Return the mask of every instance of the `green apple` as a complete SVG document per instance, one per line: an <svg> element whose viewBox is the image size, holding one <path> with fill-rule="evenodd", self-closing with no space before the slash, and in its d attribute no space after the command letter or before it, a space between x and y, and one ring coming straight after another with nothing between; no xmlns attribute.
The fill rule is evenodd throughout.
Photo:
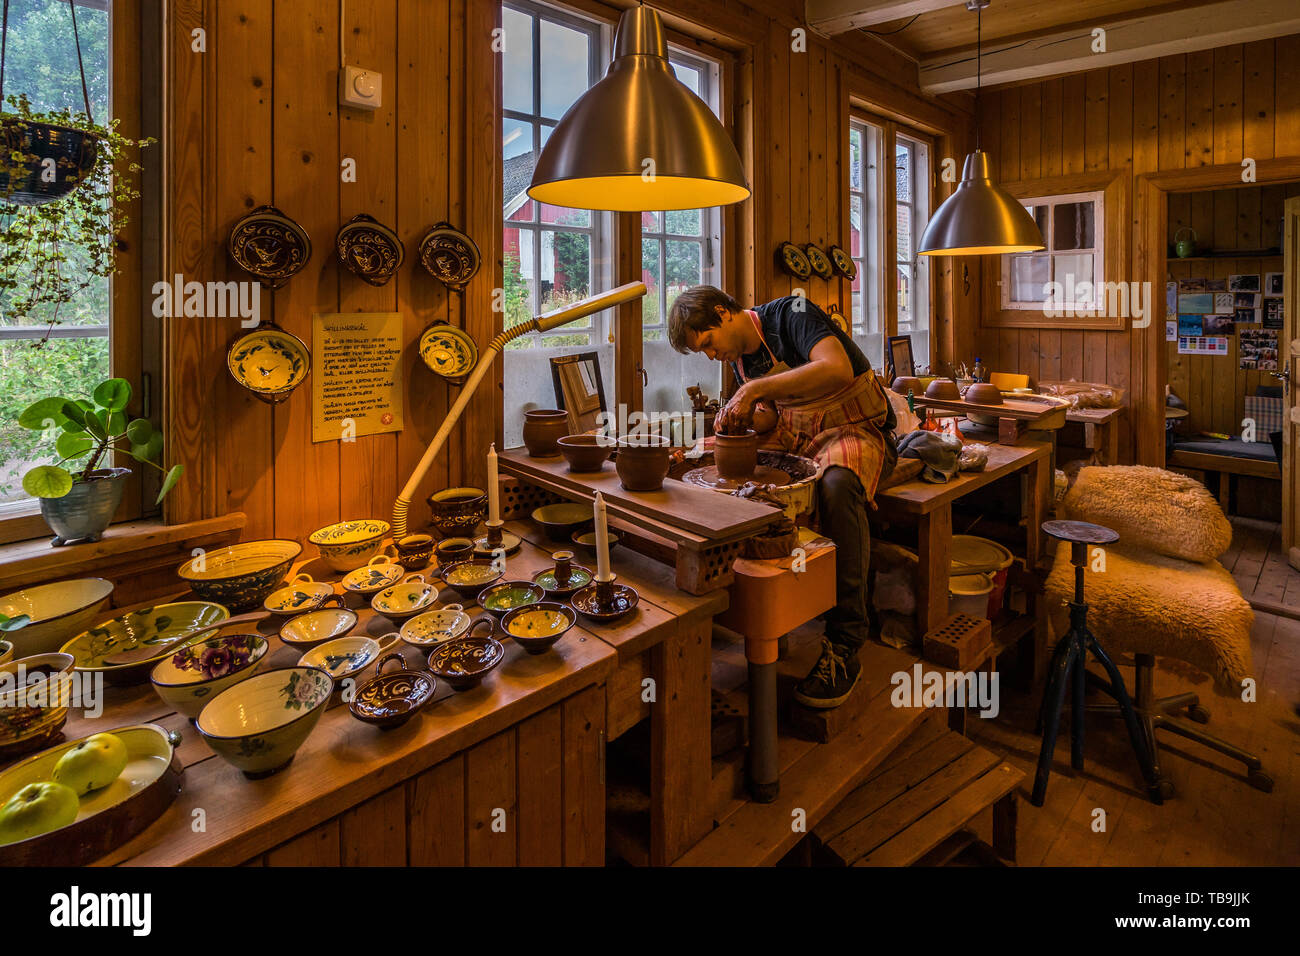
<svg viewBox="0 0 1300 956"><path fill-rule="evenodd" d="M31 783L20 789L0 810L0 845L27 839L65 826L75 821L79 808L79 797L70 787L56 782Z"/></svg>
<svg viewBox="0 0 1300 956"><path fill-rule="evenodd" d="M114 781L124 771L128 757L126 747L118 737L110 733L99 733L83 739L64 753L55 765L53 772L54 780L71 788L79 796L106 786Z"/></svg>

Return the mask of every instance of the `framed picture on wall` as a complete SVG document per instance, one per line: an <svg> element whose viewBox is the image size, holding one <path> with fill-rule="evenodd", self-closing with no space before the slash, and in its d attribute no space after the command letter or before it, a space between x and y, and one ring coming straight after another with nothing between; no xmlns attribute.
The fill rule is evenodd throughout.
<svg viewBox="0 0 1300 956"><path fill-rule="evenodd" d="M916 375L910 335L888 336L888 344L887 358L889 372L886 379L890 382L901 376L912 376Z"/></svg>

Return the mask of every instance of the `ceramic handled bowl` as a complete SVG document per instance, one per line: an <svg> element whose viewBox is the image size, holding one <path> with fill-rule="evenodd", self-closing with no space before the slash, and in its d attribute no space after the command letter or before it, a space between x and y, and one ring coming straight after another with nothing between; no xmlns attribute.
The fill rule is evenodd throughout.
<svg viewBox="0 0 1300 956"><path fill-rule="evenodd" d="M409 670L401 653L391 653L380 659L375 668L375 676L361 685L349 705L349 710L357 719L385 730L395 729L405 723L431 701L436 687L436 679L424 670ZM384 666L395 660L401 665L399 670L384 674Z"/></svg>

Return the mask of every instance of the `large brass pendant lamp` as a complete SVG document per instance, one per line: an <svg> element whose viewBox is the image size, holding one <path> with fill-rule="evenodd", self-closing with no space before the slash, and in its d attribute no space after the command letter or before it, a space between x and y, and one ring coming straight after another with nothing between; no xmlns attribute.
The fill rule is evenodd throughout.
<svg viewBox="0 0 1300 956"><path fill-rule="evenodd" d="M977 12L977 72L976 109L976 150L965 157L962 179L957 189L933 214L922 236L918 252L922 255L981 255L1032 252L1045 248L1040 230L1023 205L993 182L988 155L979 148L979 90L981 81L979 59L982 52L982 9L989 5L989 0L968 0L967 8Z"/></svg>
<svg viewBox="0 0 1300 956"><path fill-rule="evenodd" d="M751 195L741 160L726 131L707 105L678 80L671 69L662 21L656 11L642 6L624 11L615 34L614 56L605 76L577 100L559 121L542 151L527 192L535 200L556 206L617 211L670 210L708 207L740 202Z"/></svg>

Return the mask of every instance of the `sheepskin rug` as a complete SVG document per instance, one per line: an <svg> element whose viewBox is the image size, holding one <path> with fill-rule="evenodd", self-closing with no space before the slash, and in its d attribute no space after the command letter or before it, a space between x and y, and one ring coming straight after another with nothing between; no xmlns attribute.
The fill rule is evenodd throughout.
<svg viewBox="0 0 1300 956"><path fill-rule="evenodd" d="M1093 522L1118 532L1122 544L1137 546L1163 555L1199 563L1212 561L1229 548L1233 530L1214 497L1202 484L1189 477L1154 467L1138 466L1094 467L1081 468L1073 486L1064 498L1063 507L1072 519Z"/></svg>

